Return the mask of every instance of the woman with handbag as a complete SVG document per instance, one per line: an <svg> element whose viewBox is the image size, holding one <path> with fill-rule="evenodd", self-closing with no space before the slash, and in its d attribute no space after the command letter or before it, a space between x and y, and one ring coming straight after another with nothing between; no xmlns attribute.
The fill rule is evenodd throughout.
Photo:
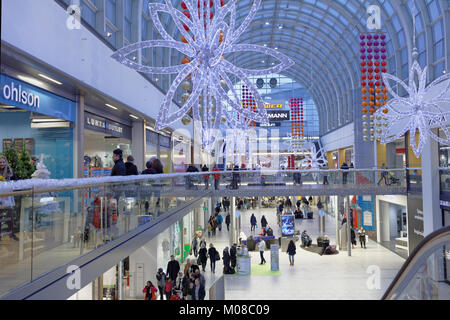
<svg viewBox="0 0 450 320"><path fill-rule="evenodd" d="M207 263L207 254L206 244L202 243L201 247L199 251L199 255L198 259L202 267L202 271L205 272L205 268Z"/></svg>
<svg viewBox="0 0 450 320"><path fill-rule="evenodd" d="M147 285L146 286L143 290L142 292L145 294L145 300L156 300L156 292L159 290L155 287L154 287L151 281L147 281Z"/></svg>
<svg viewBox="0 0 450 320"><path fill-rule="evenodd" d="M14 235L14 212L15 202L13 196L9 196L7 197L0 197L0 212L4 212L5 216L2 218L0 215L0 221L2 220L8 224L8 228L10 231L9 236L16 241L20 240ZM0 155L0 181L11 181L18 180L18 178L12 169L11 169L5 156ZM0 222L0 241L1 237L2 222Z"/></svg>
<svg viewBox="0 0 450 320"><path fill-rule="evenodd" d="M208 256L210 260L211 271L214 273L215 273L215 265L217 260L220 260L220 258L219 254L212 243L211 242L208 251Z"/></svg>

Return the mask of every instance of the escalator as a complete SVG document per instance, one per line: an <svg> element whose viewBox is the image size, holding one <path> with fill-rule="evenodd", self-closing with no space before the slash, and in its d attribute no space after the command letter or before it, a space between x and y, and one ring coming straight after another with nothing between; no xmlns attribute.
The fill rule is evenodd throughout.
<svg viewBox="0 0 450 320"><path fill-rule="evenodd" d="M402 267L382 298L382 300L450 300L450 226L446 226L430 234L415 248Z"/></svg>

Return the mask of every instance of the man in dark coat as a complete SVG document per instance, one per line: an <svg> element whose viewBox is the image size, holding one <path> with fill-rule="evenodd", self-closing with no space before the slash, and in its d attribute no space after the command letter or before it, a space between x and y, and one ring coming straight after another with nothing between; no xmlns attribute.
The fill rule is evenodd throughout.
<svg viewBox="0 0 450 320"><path fill-rule="evenodd" d="M230 263L231 259L230 254L228 251L228 247L225 247L224 251L223 249L223 258L222 256L224 268L224 273L227 274L229 273Z"/></svg>
<svg viewBox="0 0 450 320"><path fill-rule="evenodd" d="M227 226L227 230L229 231L229 226L231 222L230 219L231 221L230 217L231 219L230 213L228 212L225 219L225 222Z"/></svg>
<svg viewBox="0 0 450 320"><path fill-rule="evenodd" d="M126 174L126 170L125 165L123 161L123 153L121 149L115 149L113 152L113 160L115 164L111 172L111 176L125 176Z"/></svg>
<svg viewBox="0 0 450 320"><path fill-rule="evenodd" d="M232 247L230 249L230 260L231 268L235 269L237 262L237 244L235 243L233 243Z"/></svg>
<svg viewBox="0 0 450 320"><path fill-rule="evenodd" d="M180 270L180 266L178 262L178 261L175 260L173 255L171 255L171 261L169 261L167 267L167 271L166 273L170 278L172 282L176 280L178 273Z"/></svg>
<svg viewBox="0 0 450 320"><path fill-rule="evenodd" d="M129 155L127 158L127 162L125 163L126 173L127 177L129 175L137 175L139 174L136 165L133 164L134 160L133 156Z"/></svg>

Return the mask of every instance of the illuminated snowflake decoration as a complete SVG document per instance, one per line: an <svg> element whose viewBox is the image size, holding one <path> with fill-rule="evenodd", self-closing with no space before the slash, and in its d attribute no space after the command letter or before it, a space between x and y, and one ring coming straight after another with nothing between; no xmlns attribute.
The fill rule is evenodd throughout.
<svg viewBox="0 0 450 320"><path fill-rule="evenodd" d="M374 114L379 122L383 117L386 122L384 130L381 130L380 143L388 143L394 141L409 132L410 140L410 144L417 159L422 152L423 147L430 137L439 142L446 145L450 144L450 134L446 127L446 122L450 114L449 110L450 100L446 95L450 87L450 73L440 77L426 87L427 71L427 66L422 70L415 58L409 73L409 81L408 85L393 75L383 73L383 80L388 91L393 97L386 105L387 113L384 113L381 108ZM390 87L389 80L395 81L407 91L408 97L401 97ZM439 127L445 134L447 139L442 139L432 132L431 129ZM417 146L415 139L416 131L419 136L419 141ZM418 80L418 84L416 84L416 75ZM382 123L377 123L378 127Z"/></svg>
<svg viewBox="0 0 450 320"><path fill-rule="evenodd" d="M150 15L156 28L164 40L152 40L139 42L125 47L114 53L112 57L121 63L139 72L155 74L178 74L169 89L160 108L155 128L160 130L172 124L181 118L192 109L194 123L198 123L201 128L203 146L211 143L214 139L214 135L204 132L219 128L223 115L230 122L236 121L231 116L232 112L240 114L248 120L263 123L269 123L263 100L248 76L261 76L273 73L278 73L294 64L293 60L277 51L263 46L244 44L236 44L240 36L252 21L260 5L263 0L253 0L251 8L240 26L236 26L236 4L239 0L230 0L226 2L221 0L183 0L182 6L186 11L182 12L173 7L171 0L166 0L165 3L149 3L149 9ZM155 48L164 47L180 51L186 57L184 64L166 67L151 67L142 65L128 58L131 53L146 48ZM265 54L277 59L281 62L273 67L260 70L253 70L237 67L223 57L227 54L247 51ZM255 98L257 106L256 112L242 108L240 99L234 89L230 74L247 86ZM189 77L192 81L192 92L182 107L171 114L169 109L177 89L183 81ZM172 18L184 41L176 41L164 28L159 17L158 12L168 13ZM226 88L232 92L232 97L228 96ZM226 112L227 106L231 110ZM227 103L226 107L223 102Z"/></svg>
<svg viewBox="0 0 450 320"><path fill-rule="evenodd" d="M313 143L308 143L306 146L307 150L308 148L308 153L305 153L305 158L300 161L302 167L313 170L317 170L321 168L323 166L327 164L327 160L322 149L317 150L315 144Z"/></svg>
<svg viewBox="0 0 450 320"><path fill-rule="evenodd" d="M289 138L286 143L288 148L288 151L293 153L297 155L297 154L301 154L306 152L308 151L305 147L305 141L303 137L298 135L293 135L290 133L288 133L287 136Z"/></svg>

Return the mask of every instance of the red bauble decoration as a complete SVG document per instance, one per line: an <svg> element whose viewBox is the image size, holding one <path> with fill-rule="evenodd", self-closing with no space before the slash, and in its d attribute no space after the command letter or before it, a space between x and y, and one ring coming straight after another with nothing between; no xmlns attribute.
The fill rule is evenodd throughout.
<svg viewBox="0 0 450 320"><path fill-rule="evenodd" d="M361 79L364 80L368 77L364 74L362 76L361 74Z"/></svg>
<svg viewBox="0 0 450 320"><path fill-rule="evenodd" d="M380 69L379 68L375 68L374 71L375 73L379 73L380 71Z"/></svg>
<svg viewBox="0 0 450 320"><path fill-rule="evenodd" d="M360 64L362 68L363 67L366 66L366 62L364 61L363 60Z"/></svg>
<svg viewBox="0 0 450 320"><path fill-rule="evenodd" d="M373 73L373 69L371 68L369 68L368 71L369 73Z"/></svg>
<svg viewBox="0 0 450 320"><path fill-rule="evenodd" d="M370 61L366 64L371 67L372 65L373 67L373 62L371 61Z"/></svg>
<svg viewBox="0 0 450 320"><path fill-rule="evenodd" d="M376 80L380 80L381 78L382 77L378 74L376 74L375 77Z"/></svg>
<svg viewBox="0 0 450 320"><path fill-rule="evenodd" d="M378 67L380 64L381 63L377 60L378 61L375 61L374 65Z"/></svg>
<svg viewBox="0 0 450 320"><path fill-rule="evenodd" d="M381 64L383 66L387 66L387 62L386 61L382 61Z"/></svg>
<svg viewBox="0 0 450 320"><path fill-rule="evenodd" d="M186 10L187 10L187 7L185 3L183 2L181 2L181 7Z"/></svg>
<svg viewBox="0 0 450 320"><path fill-rule="evenodd" d="M189 32L190 28L185 24L183 24L184 29L188 32Z"/></svg>
<svg viewBox="0 0 450 320"><path fill-rule="evenodd" d="M373 87L374 85L375 84L371 81L369 81L368 85L369 87Z"/></svg>
<svg viewBox="0 0 450 320"><path fill-rule="evenodd" d="M382 68L382 72L385 73L387 72L387 69L386 68Z"/></svg>
<svg viewBox="0 0 450 320"><path fill-rule="evenodd" d="M190 18L190 13L187 11L183 11L183 13L189 20Z"/></svg>

